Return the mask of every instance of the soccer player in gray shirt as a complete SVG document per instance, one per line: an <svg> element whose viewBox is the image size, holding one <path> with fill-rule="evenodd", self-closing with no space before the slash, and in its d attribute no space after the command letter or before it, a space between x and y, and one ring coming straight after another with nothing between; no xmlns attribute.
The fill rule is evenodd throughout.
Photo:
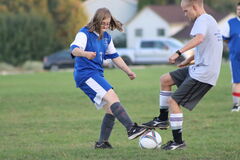
<svg viewBox="0 0 240 160"><path fill-rule="evenodd" d="M194 109L194 108L204 95L216 84L220 71L222 57L223 43L220 31L216 21L211 15L207 14L204 8L203 0L181 0L181 6L185 15L189 20L194 22L194 24L190 34L193 38L184 46L177 51L169 58L169 62L173 64L175 63L177 58L183 53L191 49L196 47L196 51L194 55L178 64L179 69L161 76L160 81L161 88L160 95L160 115L151 121L141 124L144 126L150 128L155 128L166 129L169 125L169 121L173 136L173 141L167 142L161 149L168 150L183 149L186 145L182 138L183 113L180 106L184 107L190 111ZM176 91L172 93L172 88L175 84L178 87ZM168 112L170 112L169 120L168 119ZM190 64L194 59L194 64Z"/></svg>

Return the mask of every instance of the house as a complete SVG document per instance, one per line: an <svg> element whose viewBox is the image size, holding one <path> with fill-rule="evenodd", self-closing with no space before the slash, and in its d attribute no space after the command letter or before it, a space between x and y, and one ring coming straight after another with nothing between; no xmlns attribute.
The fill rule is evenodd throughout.
<svg viewBox="0 0 240 160"><path fill-rule="evenodd" d="M169 37L173 37L183 41L189 39L189 35L192 27L192 25L184 14L180 6L176 5L154 6L147 6L140 11L132 20L128 22L126 27L127 29L126 33L127 35L127 48L134 48L135 44L139 39L150 38L157 38L163 36ZM205 9L207 13L211 14L218 22L221 29L230 17L233 17L233 14L227 14L216 12L206 5L205 4Z"/></svg>
<svg viewBox="0 0 240 160"><path fill-rule="evenodd" d="M224 26L230 18L235 17L233 16L237 16L233 13L228 14L222 13L220 13L213 10L209 7L205 5L204 7L207 13L213 16L218 23L219 25L220 30L222 30ZM180 40L185 41L189 39L190 37L190 33L193 26L193 25L194 24L190 23L187 25L181 30L177 33L171 36L173 37Z"/></svg>
<svg viewBox="0 0 240 160"><path fill-rule="evenodd" d="M84 7L88 16L89 20L93 17L96 10L100 8L105 7L109 9L114 17L124 24L126 23L134 17L137 13L137 0L88 0L83 3L83 5ZM124 39L125 35L125 33L122 33L118 31L115 31L111 32L113 39Z"/></svg>
<svg viewBox="0 0 240 160"><path fill-rule="evenodd" d="M135 44L138 39L147 38L154 38L166 36L169 37L175 34L184 28L188 23L188 19L185 17L183 12L180 6L176 5L167 5L163 6L149 5L151 6L147 6L140 11L131 21L127 23L126 28L127 28L126 32L127 36L127 46L128 48L132 48L136 45Z"/></svg>

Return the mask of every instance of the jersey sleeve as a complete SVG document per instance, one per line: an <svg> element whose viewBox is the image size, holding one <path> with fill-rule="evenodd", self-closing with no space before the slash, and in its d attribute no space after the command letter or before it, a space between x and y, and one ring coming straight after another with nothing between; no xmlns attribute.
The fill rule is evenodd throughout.
<svg viewBox="0 0 240 160"><path fill-rule="evenodd" d="M190 35L193 37L197 35L198 34L206 35L208 26L207 18L203 17L199 17L195 22L191 31Z"/></svg>
<svg viewBox="0 0 240 160"><path fill-rule="evenodd" d="M118 57L119 55L117 52L112 40L111 38L109 45L108 43L108 46L104 59L113 59Z"/></svg>
<svg viewBox="0 0 240 160"><path fill-rule="evenodd" d="M230 27L228 22L226 23L225 24L222 29L222 35L224 40L228 40L230 37Z"/></svg>
<svg viewBox="0 0 240 160"><path fill-rule="evenodd" d="M74 41L71 43L70 47L71 51L75 48L79 48L83 50L85 50L87 42L87 38L86 34L82 32L78 32L76 36Z"/></svg>

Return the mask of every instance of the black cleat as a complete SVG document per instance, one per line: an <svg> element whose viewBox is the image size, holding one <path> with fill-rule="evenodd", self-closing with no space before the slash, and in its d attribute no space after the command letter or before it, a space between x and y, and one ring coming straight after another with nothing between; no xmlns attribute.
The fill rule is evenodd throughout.
<svg viewBox="0 0 240 160"><path fill-rule="evenodd" d="M167 142L164 146L163 144L162 148L164 150L170 150L183 149L187 146L186 145L184 141L181 143L180 144L172 141Z"/></svg>
<svg viewBox="0 0 240 160"><path fill-rule="evenodd" d="M142 124L141 126L147 128L152 128L150 129L155 128L165 129L169 128L169 121L168 120L164 121L162 121L158 118L160 117L154 117L153 120L150 121Z"/></svg>
<svg viewBox="0 0 240 160"><path fill-rule="evenodd" d="M240 107L236 105L235 104L231 110L231 112L236 112L240 111Z"/></svg>
<svg viewBox="0 0 240 160"><path fill-rule="evenodd" d="M142 135L146 130L146 128L139 126L135 123L132 127L127 133L128 135L128 139L131 140L136 138Z"/></svg>
<svg viewBox="0 0 240 160"><path fill-rule="evenodd" d="M97 149L112 149L113 148L109 142L105 141L106 142L103 142L99 143L101 142L96 142L94 148Z"/></svg>

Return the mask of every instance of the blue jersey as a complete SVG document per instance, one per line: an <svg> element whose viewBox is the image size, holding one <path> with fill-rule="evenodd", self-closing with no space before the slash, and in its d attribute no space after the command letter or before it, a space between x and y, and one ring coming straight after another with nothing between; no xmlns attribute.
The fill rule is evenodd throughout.
<svg viewBox="0 0 240 160"><path fill-rule="evenodd" d="M223 34L223 38L226 40L228 40L228 45L230 53L230 60L232 60L236 59L240 60L240 19L236 17L237 18L233 18L228 21L228 28L229 26L228 33L224 35Z"/></svg>
<svg viewBox="0 0 240 160"><path fill-rule="evenodd" d="M87 27L83 27L78 33L75 39L71 45L70 48L72 50L77 47L85 51L87 51L96 52L96 56L94 59L90 60L84 57L75 57L74 77L76 82L77 87L81 86L81 84L94 74L99 74L103 76L104 69L103 66L103 60L106 59L111 59L115 58L119 56L116 51L113 44L111 37L107 32L104 32L103 35L102 39L98 40L99 36L97 33L93 32L89 32L89 30Z"/></svg>

